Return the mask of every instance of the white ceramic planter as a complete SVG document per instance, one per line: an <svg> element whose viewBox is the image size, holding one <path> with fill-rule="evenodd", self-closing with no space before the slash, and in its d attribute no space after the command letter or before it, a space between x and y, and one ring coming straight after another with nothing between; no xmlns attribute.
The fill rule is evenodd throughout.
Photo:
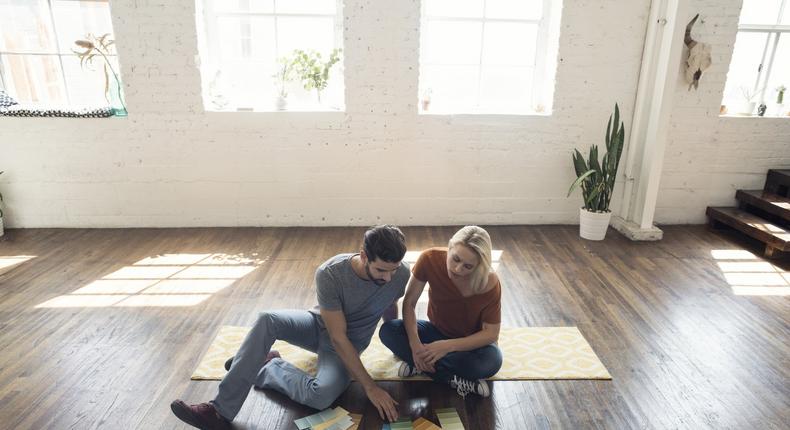
<svg viewBox="0 0 790 430"><path fill-rule="evenodd" d="M590 212L580 207L580 236L585 239L598 241L604 239L611 217L611 212L602 213Z"/></svg>
<svg viewBox="0 0 790 430"><path fill-rule="evenodd" d="M749 116L754 114L755 112L756 102L742 102L742 103L738 105L738 112L736 112L740 115Z"/></svg>
<svg viewBox="0 0 790 430"><path fill-rule="evenodd" d="M275 106L278 111L282 111L286 110L287 106L287 100L286 98L281 96L277 96L275 99Z"/></svg>

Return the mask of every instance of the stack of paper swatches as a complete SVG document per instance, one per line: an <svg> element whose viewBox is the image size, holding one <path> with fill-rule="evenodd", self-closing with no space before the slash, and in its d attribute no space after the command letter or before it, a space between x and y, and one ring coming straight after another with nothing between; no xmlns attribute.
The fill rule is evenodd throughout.
<svg viewBox="0 0 790 430"><path fill-rule="evenodd" d="M407 419L403 419L392 423L386 423L383 425L382 430L442 430L440 427L422 417L412 422Z"/></svg>
<svg viewBox="0 0 790 430"><path fill-rule="evenodd" d="M436 409L436 413L440 423L442 430L464 430L463 425L457 412L454 408Z"/></svg>
<svg viewBox="0 0 790 430"><path fill-rule="evenodd" d="M340 406L333 409L328 409L312 415L295 420L295 423L299 430L356 430L361 420L361 415L351 414Z"/></svg>
<svg viewBox="0 0 790 430"><path fill-rule="evenodd" d="M412 423L414 430L442 430L441 428L432 422L424 418L420 417Z"/></svg>
<svg viewBox="0 0 790 430"><path fill-rule="evenodd" d="M401 419L396 421L389 424L390 426L390 430L413 430L412 422L407 418L403 419Z"/></svg>

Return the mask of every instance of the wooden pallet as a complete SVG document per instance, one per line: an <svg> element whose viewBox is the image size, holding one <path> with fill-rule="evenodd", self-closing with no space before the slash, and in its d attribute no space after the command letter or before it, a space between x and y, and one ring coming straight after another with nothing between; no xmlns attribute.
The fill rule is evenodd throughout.
<svg viewBox="0 0 790 430"><path fill-rule="evenodd" d="M763 190L738 190L735 195L740 207L708 207L706 211L710 226L715 228L722 224L733 228L764 243L765 247L764 255L769 258L774 257L777 253L790 251L790 170L773 169L768 172L765 185Z"/></svg>

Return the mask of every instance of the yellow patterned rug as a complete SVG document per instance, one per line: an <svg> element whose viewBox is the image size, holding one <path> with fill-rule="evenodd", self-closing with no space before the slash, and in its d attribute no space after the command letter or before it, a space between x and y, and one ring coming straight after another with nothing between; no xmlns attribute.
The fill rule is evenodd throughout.
<svg viewBox="0 0 790 430"><path fill-rule="evenodd" d="M504 356L504 362L500 371L488 380L580 379L611 379L611 377L590 346L576 327L545 327L507 328L503 327L500 333L499 344ZM210 346L191 378L195 380L220 380L225 376L224 362L235 354L249 329L248 327L222 326L217 336ZM360 358L374 380L428 380L426 377L401 378L396 375L400 362L389 349L382 345L376 334ZM315 374L316 354L307 351L282 341L276 341L272 348L279 350L283 358L308 373Z"/></svg>

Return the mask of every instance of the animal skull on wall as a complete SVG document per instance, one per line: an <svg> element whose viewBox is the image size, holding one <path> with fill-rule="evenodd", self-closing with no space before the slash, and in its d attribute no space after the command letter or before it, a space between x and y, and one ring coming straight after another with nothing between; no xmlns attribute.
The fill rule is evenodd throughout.
<svg viewBox="0 0 790 430"><path fill-rule="evenodd" d="M709 68L712 62L711 57L711 45L695 41L691 37L691 31L692 27L700 15L698 13L689 23L686 28L684 41L689 50L688 56L685 67L685 77L689 85L688 91L692 88L697 89L699 84L699 80L705 70Z"/></svg>

